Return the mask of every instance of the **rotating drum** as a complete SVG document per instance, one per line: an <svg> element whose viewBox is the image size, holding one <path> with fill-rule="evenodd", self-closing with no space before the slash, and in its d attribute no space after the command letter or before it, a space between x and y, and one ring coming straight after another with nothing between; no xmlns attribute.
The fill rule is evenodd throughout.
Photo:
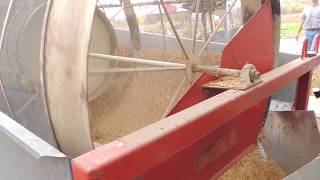
<svg viewBox="0 0 320 180"><path fill-rule="evenodd" d="M114 31L110 23L103 13L96 6L98 1L90 0L69 1L59 0L38 1L32 0L14 1L5 33L0 63L0 74L6 94L0 92L0 110L10 114L4 99L8 99L16 120L49 143L59 148L62 152L71 157L75 157L89 151L93 148L92 135L90 131L91 121L91 114L89 106L106 93L116 78L111 74L89 74L90 69L101 68L107 69L119 65L108 61L90 58L87 53L114 54L118 47ZM126 104L125 98L121 103L128 105L126 111L128 117L126 122L130 122L132 115L131 110L137 102L145 105L135 109L135 114L141 112L137 118L154 118L145 116L147 113L155 114L154 109L158 106L165 107L173 94L177 81L170 81L171 73L157 75L147 75L145 81L149 83L142 85L136 82L133 75L124 80L131 82L128 86L132 88L140 86L141 90L126 92L128 88L120 89L127 94L145 94L146 90L155 91L146 99L139 99ZM9 0L0 2L1 13L0 18L3 23L4 12L8 9ZM152 77L166 77L163 86L157 86L158 81ZM166 98L150 103L143 103L154 100L159 94ZM119 98L127 97L117 91ZM111 113L109 119L117 120ZM116 101L112 109L116 109L118 101ZM143 125L139 124L133 128L138 128ZM276 22L279 18L275 16ZM119 124L123 122L114 122Z"/></svg>

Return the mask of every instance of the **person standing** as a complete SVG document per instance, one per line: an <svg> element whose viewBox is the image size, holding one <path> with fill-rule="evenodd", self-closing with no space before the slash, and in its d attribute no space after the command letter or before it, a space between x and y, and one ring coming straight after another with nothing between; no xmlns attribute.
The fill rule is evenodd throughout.
<svg viewBox="0 0 320 180"><path fill-rule="evenodd" d="M299 40L299 37L302 30L304 27L305 33L306 38L307 36L308 42L308 50L312 50L313 44L313 37L314 39L315 35L320 34L320 6L318 0L311 0L311 4L304 8L304 9L301 16L301 20L300 27L299 26L298 32L296 36L296 40Z"/></svg>

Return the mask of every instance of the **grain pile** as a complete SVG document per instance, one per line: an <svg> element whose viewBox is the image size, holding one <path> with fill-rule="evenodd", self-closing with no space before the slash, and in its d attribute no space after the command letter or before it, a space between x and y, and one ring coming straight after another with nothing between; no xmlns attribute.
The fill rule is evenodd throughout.
<svg viewBox="0 0 320 180"><path fill-rule="evenodd" d="M250 152L242 158L236 163L223 175L218 179L221 180L278 180L283 179L287 175L285 171L278 166L272 158L267 156L262 147L263 146L258 143L258 145Z"/></svg>
<svg viewBox="0 0 320 180"><path fill-rule="evenodd" d="M238 82L239 82L240 77L230 76L222 76L224 77L220 77L216 80L209 83L207 84L210 86L219 87L227 89L231 89L236 87Z"/></svg>
<svg viewBox="0 0 320 180"><path fill-rule="evenodd" d="M90 115L90 123L93 141L100 144L104 144L130 133L155 122L162 118L170 102L181 82L185 74L184 71L166 71L162 72L146 72L134 73L116 74L111 78L113 78L104 94L89 103ZM185 63L183 56L180 52L167 50L150 49L148 50L143 50L135 56L141 58L158 60L165 59L172 60L172 62L176 62ZM219 56L212 54L205 54L200 58L202 62L216 65L219 58ZM178 94L178 100L190 86L190 84L187 80L183 85L181 90ZM126 49L120 49L118 52L119 55L126 56L130 55L130 50ZM126 65L120 64L118 65L122 67Z"/></svg>

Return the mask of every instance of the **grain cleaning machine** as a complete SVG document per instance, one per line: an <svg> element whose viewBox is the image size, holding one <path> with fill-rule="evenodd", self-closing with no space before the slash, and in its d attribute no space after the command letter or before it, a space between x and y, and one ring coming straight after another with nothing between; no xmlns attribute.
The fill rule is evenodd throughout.
<svg viewBox="0 0 320 180"><path fill-rule="evenodd" d="M290 173L295 171L316 157L319 152L317 140L319 133L316 128L314 114L306 111L308 100L312 71L320 62L318 57L307 58L302 57L278 67L279 62L280 4L277 0L256 1L252 0L232 1L158 1L152 2L166 18L174 37L156 36L152 37L139 32L139 24L133 8L151 2L138 3L134 5L129 1L125 0L120 3L128 22L129 33L123 34L119 31L115 31L106 15L108 1L81 0L75 1L51 0L0 0L1 31L0 82L0 108L2 112L0 118L0 137L1 153L0 172L4 179L179 179L215 179L252 148L262 127L266 128L266 145L282 167ZM206 51L217 49L217 45L212 40L233 8L237 3L241 5L243 25L223 48L219 66L203 63L200 57ZM112 129L118 132L123 131L120 137L109 139L102 146L93 133L95 112L91 109L91 103L101 107L107 104L103 111L107 111L108 126L130 123L125 130ZM194 39L181 39L171 16L168 4L186 3L183 7L189 8L189 14L196 13ZM166 44L167 48L181 49L183 61L177 62L171 61L168 56L163 60L151 60L143 57L140 51L144 45L150 48L156 45L162 39L166 42L175 42ZM285 112L269 112L269 107L278 99L270 97L289 84L296 81L296 88ZM123 38L130 39L130 57L121 56L119 49L123 44L116 42ZM214 83L222 76L233 76L235 80L231 86L225 87L218 86ZM211 17L213 11L222 6L226 11L214 28ZM204 33L204 41L197 41L198 15L201 14ZM145 75L138 81L135 73L156 73L161 77L168 77L161 83L151 75ZM179 83L170 80L171 73L180 73ZM152 119L159 118L138 126L139 118ZM106 94L110 97L102 104L95 101ZM167 96L165 101L157 99L166 89ZM207 32L207 20L208 16L211 32ZM150 99L138 99L147 95ZM153 111L156 107L163 107L158 111ZM150 83L142 86L141 81ZM118 110L124 106L125 110ZM135 95L131 97L124 94Z"/></svg>

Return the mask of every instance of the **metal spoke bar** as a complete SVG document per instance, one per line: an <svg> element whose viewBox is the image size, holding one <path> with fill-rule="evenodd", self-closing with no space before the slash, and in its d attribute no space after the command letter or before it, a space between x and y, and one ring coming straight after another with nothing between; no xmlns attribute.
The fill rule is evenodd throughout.
<svg viewBox="0 0 320 180"><path fill-rule="evenodd" d="M144 67L140 68L136 67L138 68L113 68L99 69L91 70L90 69L89 74L98 74L115 73L123 73L140 72L148 72L165 71L171 71L184 70L187 68L183 67Z"/></svg>
<svg viewBox="0 0 320 180"><path fill-rule="evenodd" d="M181 63L177 63L158 61L145 59L133 58L118 56L109 55L101 54L91 53L88 55L92 58L105 59L103 60L117 61L121 62L134 63L144 65L150 65L164 67L186 67L186 65Z"/></svg>
<svg viewBox="0 0 320 180"><path fill-rule="evenodd" d="M208 39L205 43L201 50L200 51L198 55L201 56L202 54L206 49L211 40L217 32L221 26L223 22L226 18L228 14L229 14L235 5L238 0L234 0L234 1L231 5L230 7L225 13L222 18L219 22L213 33L211 33L210 37Z"/></svg>
<svg viewBox="0 0 320 180"><path fill-rule="evenodd" d="M134 6L147 6L158 5L161 3L157 2L153 1L154 2L147 2L137 3L131 4ZM121 7L121 4L101 4L96 7L100 8L108 8ZM178 4L189 3L189 1L185 1L186 0L182 1L167 1L164 3L169 4ZM216 3L216 9L223 9L224 5L225 2L223 1Z"/></svg>
<svg viewBox="0 0 320 180"><path fill-rule="evenodd" d="M184 70L188 69L186 64L178 63L167 62L151 60L134 58L125 57L108 55L92 53L88 55L93 58L103 59L106 60L123 62L140 64L142 65L146 65L159 66L163 68L156 67L128 68L99 69L90 71L88 72L92 74L103 73L108 73L129 72L150 71L157 71L178 70ZM204 72L208 74L210 74L214 76L235 76L239 77L240 75L241 70L234 69L220 68L216 66L205 66L194 64L192 64L192 71L195 72ZM252 74L253 77L256 74Z"/></svg>
<svg viewBox="0 0 320 180"><path fill-rule="evenodd" d="M171 27L180 46L180 47L182 50L184 55L187 60L189 59L189 57L182 43L179 35L178 32L177 32L172 20L167 9L163 0L159 0L161 5L162 5L162 7L167 17Z"/></svg>
<svg viewBox="0 0 320 180"><path fill-rule="evenodd" d="M224 68L220 68L213 66L204 66L196 65L192 67L193 72L202 72L216 76L234 76L239 77L240 75L241 70L231 69Z"/></svg>
<svg viewBox="0 0 320 180"><path fill-rule="evenodd" d="M158 2L154 2L155 1L151 2L146 2L136 3L132 5L134 6L144 6L157 5L161 4ZM101 4L96 7L101 8L108 8L117 7L121 7L121 4ZM186 3L189 1L166 1L166 4L175 4Z"/></svg>
<svg viewBox="0 0 320 180"><path fill-rule="evenodd" d="M2 30L0 40L0 54L2 51L2 49L4 41L4 36L7 29L7 26L10 13L12 8L13 2L13 0L10 0L6 14L5 20L4 21ZM7 105L11 118L15 119L15 117L11 106L8 99L7 94L4 88L3 82L0 74L0 87L4 96L5 101Z"/></svg>
<svg viewBox="0 0 320 180"><path fill-rule="evenodd" d="M124 10L124 7L122 7L109 19L114 20L115 17L123 10ZM104 10L106 8L101 8ZM107 15L106 12L105 15Z"/></svg>
<svg viewBox="0 0 320 180"><path fill-rule="evenodd" d="M158 6L159 12L161 19L161 24L162 32L163 40L163 44L165 51L167 49L166 40L165 26L163 16L161 9L160 3Z"/></svg>
<svg viewBox="0 0 320 180"><path fill-rule="evenodd" d="M141 72L146 72L165 71L171 71L186 70L186 67L138 67L136 68L115 68L97 69L91 70L90 69L89 74L96 74L115 73L122 73ZM240 70L232 69L220 68L212 66L213 67L195 65L193 68L193 72L202 72L213 75L214 76L232 76L239 77L240 75Z"/></svg>
<svg viewBox="0 0 320 180"><path fill-rule="evenodd" d="M184 76L178 87L175 92L170 101L166 109L163 114L161 119L165 118L172 110L177 102L176 103L179 94L183 88L185 83L187 82L187 77L185 74Z"/></svg>
<svg viewBox="0 0 320 180"><path fill-rule="evenodd" d="M209 20L211 33L215 32L214 31L214 26L212 16L212 12L210 8L209 13Z"/></svg>
<svg viewBox="0 0 320 180"><path fill-rule="evenodd" d="M196 39L197 34L198 18L199 12L200 0L197 0L196 3L196 18L194 30L193 39L192 49L192 53L195 53L196 40L197 38Z"/></svg>

